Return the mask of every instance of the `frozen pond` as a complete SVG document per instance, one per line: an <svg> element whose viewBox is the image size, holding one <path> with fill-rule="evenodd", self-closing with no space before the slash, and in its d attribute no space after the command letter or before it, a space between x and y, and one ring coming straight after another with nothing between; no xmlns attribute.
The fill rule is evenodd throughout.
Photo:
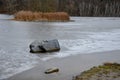
<svg viewBox="0 0 120 80"><path fill-rule="evenodd" d="M36 65L39 64L39 60L41 60L45 61L55 57L58 58L60 58L74 55L81 54L90 54L94 52L99 52L115 50L120 50L120 18L108 17L110 18L100 17L92 17L94 18L88 17L71 17L71 20L75 20L72 22L27 22L17 21L5 20L11 18L12 18L12 16L6 15L0 15L0 65L0 79L6 78L13 75L17 73L25 70L31 68ZM48 39L58 39L60 43L61 47L61 49L59 52L42 54L33 54L29 53L29 45L32 41L37 40L45 40Z"/></svg>

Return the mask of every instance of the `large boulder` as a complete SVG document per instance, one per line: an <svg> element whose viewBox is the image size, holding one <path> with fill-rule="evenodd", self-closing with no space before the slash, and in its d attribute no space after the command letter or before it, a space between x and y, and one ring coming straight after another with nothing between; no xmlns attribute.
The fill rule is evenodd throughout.
<svg viewBox="0 0 120 80"><path fill-rule="evenodd" d="M33 53L46 52L48 52L59 51L60 49L59 43L57 39L53 39L55 40L50 40L36 41L32 42L29 47L30 47L30 52Z"/></svg>

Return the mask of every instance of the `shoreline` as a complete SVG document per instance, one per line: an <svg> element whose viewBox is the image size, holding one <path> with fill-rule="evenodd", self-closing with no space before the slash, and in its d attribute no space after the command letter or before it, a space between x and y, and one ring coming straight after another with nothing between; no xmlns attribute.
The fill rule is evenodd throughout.
<svg viewBox="0 0 120 80"><path fill-rule="evenodd" d="M120 63L120 59L119 58L120 54L120 50L115 50L115 51L99 52L88 54L77 54L79 55L70 56L63 58L55 58L50 60L44 61L40 61L39 65L38 65L35 67L29 70L25 71L24 71L9 78L6 80L72 80L73 77L81 73L82 72L91 68L94 66L97 66L103 64L105 62L115 62ZM47 69L51 68L55 67L56 67L60 69L61 70L57 73L49 74L44 74L44 71Z"/></svg>

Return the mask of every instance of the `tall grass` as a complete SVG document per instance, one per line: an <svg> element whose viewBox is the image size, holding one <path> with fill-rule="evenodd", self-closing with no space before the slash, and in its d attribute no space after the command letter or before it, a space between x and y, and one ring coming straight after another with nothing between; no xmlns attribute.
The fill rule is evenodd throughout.
<svg viewBox="0 0 120 80"><path fill-rule="evenodd" d="M24 11L20 11L16 13L15 16L15 20L26 21L69 21L70 19L68 14L64 12L45 12L47 13L38 12Z"/></svg>

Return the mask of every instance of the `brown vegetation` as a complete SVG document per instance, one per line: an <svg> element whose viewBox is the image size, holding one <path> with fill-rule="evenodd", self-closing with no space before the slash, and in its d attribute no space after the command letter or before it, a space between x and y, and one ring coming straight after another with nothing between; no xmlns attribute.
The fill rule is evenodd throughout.
<svg viewBox="0 0 120 80"><path fill-rule="evenodd" d="M75 79L72 80L120 80L120 64L116 63L112 63L106 62L108 63L104 63L104 65L101 65L97 67L94 67L89 70L83 72L79 75L73 78Z"/></svg>
<svg viewBox="0 0 120 80"><path fill-rule="evenodd" d="M38 12L24 11L20 11L16 13L15 16L15 20L26 21L69 21L69 19L70 19L68 14L64 12L45 12L47 13Z"/></svg>

